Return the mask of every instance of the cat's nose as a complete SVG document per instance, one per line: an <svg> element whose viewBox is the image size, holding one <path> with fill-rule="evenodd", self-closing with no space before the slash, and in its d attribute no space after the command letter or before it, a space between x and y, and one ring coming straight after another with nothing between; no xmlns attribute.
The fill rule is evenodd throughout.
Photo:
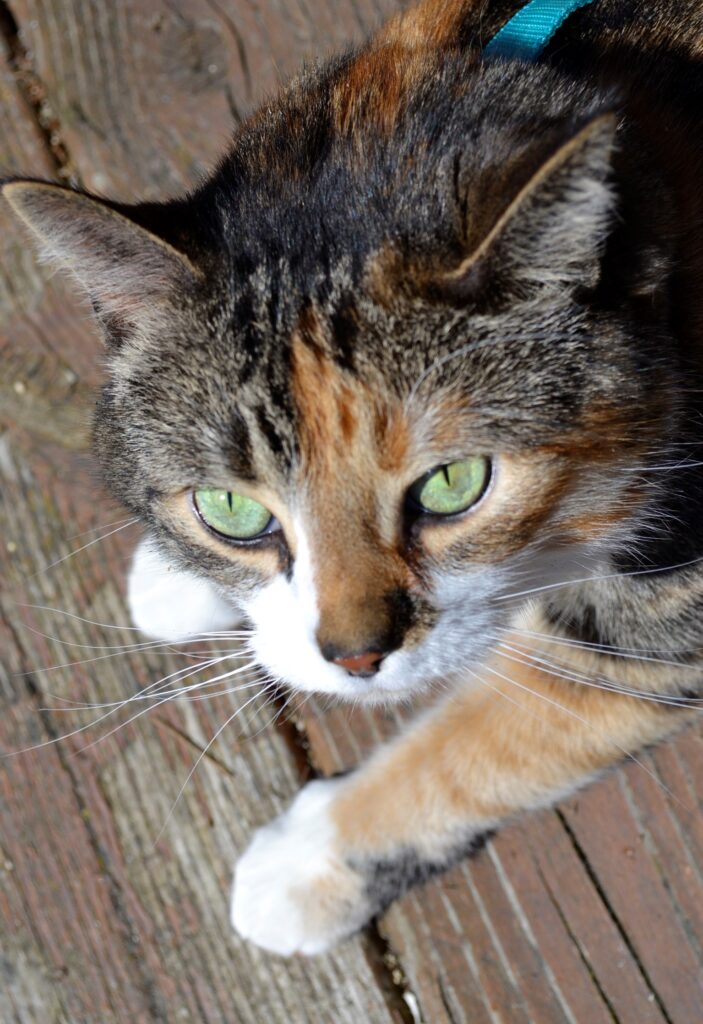
<svg viewBox="0 0 703 1024"><path fill-rule="evenodd" d="M375 674L379 670L380 664L384 656L384 652L372 651L351 655L340 655L336 652L323 649L322 653L326 659L343 668L352 675L362 677L367 677Z"/></svg>

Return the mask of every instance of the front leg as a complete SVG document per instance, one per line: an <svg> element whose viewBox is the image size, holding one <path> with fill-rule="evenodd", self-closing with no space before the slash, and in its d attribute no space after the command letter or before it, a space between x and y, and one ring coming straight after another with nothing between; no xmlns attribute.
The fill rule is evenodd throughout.
<svg viewBox="0 0 703 1024"><path fill-rule="evenodd" d="M559 679L524 655L519 659L497 656L476 675L475 684L453 695L407 733L381 749L366 765L348 777L307 784L284 815L258 832L236 868L232 910L234 927L245 937L270 950L283 954L320 952L358 928L411 885L447 867L476 846L487 830L525 810L548 805L639 747L658 740L682 722L685 711Z"/></svg>

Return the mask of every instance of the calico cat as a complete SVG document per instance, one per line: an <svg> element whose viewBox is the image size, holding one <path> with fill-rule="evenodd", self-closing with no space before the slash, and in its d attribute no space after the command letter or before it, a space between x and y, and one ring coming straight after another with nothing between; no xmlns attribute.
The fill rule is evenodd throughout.
<svg viewBox="0 0 703 1024"><path fill-rule="evenodd" d="M258 832L236 868L232 920L240 934L277 953L317 953L356 929L399 893L476 848L488 831L527 809L545 806L633 752L691 721L703 693L702 365L703 5L697 0L601 0L567 3L536 54L492 43L522 8L518 0L427 0L393 20L366 45L305 71L244 124L212 177L181 200L129 206L35 181L6 182L3 193L52 259L69 268L91 297L105 337L110 367L95 419L95 447L110 488L148 527L128 581L133 618L148 634L166 639L232 626L242 610L252 625L252 647L265 670L291 687L372 702L406 698L442 683L450 692L410 730L349 776L308 783L282 818ZM533 0L532 14L556 4Z"/></svg>

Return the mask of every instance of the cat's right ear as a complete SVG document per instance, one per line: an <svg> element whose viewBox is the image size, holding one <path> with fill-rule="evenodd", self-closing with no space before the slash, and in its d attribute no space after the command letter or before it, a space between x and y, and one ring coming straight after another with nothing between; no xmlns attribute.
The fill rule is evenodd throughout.
<svg viewBox="0 0 703 1024"><path fill-rule="evenodd" d="M489 283L514 299L529 298L546 290L559 291L594 287L600 275L600 262L614 219L616 196L612 181L612 161L618 120L612 113L595 117L548 156L517 193L510 198L496 222L458 267L442 275L436 282L440 294L462 301L478 296Z"/></svg>
<svg viewBox="0 0 703 1024"><path fill-rule="evenodd" d="M77 279L103 314L117 318L122 323L133 323L142 327L157 318L164 306L198 284L199 272L184 254L111 205L95 197L50 183L13 179L2 186L2 195L35 236L42 258L67 270Z"/></svg>

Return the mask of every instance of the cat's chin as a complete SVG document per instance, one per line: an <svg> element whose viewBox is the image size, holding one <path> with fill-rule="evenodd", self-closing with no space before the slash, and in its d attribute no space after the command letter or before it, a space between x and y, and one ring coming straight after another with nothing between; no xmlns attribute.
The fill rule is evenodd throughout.
<svg viewBox="0 0 703 1024"><path fill-rule="evenodd" d="M397 705L407 705L412 704L433 692L437 692L441 687L444 692L446 688L443 681L437 681L434 685L432 683L395 689L384 689L376 688L363 693L358 693L351 697L346 693L340 695L340 701L347 703L369 707L389 707Z"/></svg>
<svg viewBox="0 0 703 1024"><path fill-rule="evenodd" d="M471 685L473 683L455 671L439 676L433 673L425 677L415 677L408 679L407 673L396 672L384 679L382 672L375 676L364 678L349 676L335 684L311 685L306 681L303 685L289 680L285 684L292 692L306 696L314 695L328 699L332 697L341 703L371 707L389 707L402 704L411 704L417 701L453 692L457 687Z"/></svg>
<svg viewBox="0 0 703 1024"><path fill-rule="evenodd" d="M332 691L332 696L336 696L340 702L355 705L362 705L368 707L384 707L413 702L427 692L429 687L417 686L409 686L401 688L388 689L372 685L365 689L360 688L352 690L347 687L336 692ZM324 691L324 696L330 696L330 691Z"/></svg>

